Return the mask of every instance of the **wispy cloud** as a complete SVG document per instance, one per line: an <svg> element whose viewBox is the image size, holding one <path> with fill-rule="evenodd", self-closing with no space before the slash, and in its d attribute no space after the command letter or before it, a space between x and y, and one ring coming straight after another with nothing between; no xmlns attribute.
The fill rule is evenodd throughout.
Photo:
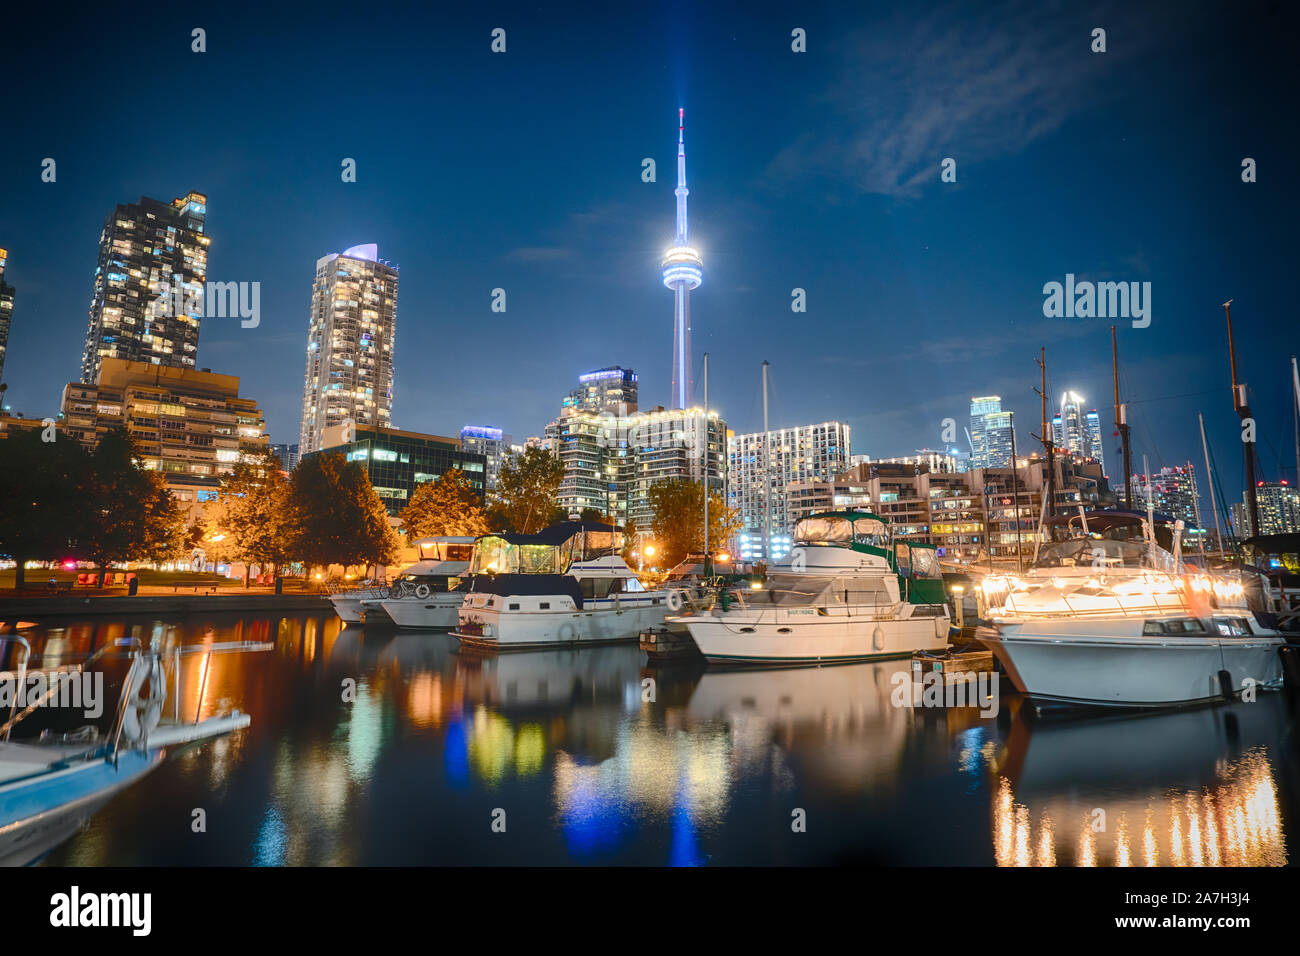
<svg viewBox="0 0 1300 956"><path fill-rule="evenodd" d="M818 107L827 114L808 123L808 130L774 157L766 172L773 181L808 175L809 170L853 181L862 192L901 196L915 194L920 184L938 177L942 158L952 156L962 165L1013 153L1060 128L1075 112L1096 106L1102 95L1098 85L1116 57L1134 55L1133 42L1125 43L1124 52L1091 53L1091 21L1024 4L1011 4L973 16L969 9L950 6L919 23L903 20L871 32L847 36L842 46L843 67L834 86L824 92Z"/></svg>

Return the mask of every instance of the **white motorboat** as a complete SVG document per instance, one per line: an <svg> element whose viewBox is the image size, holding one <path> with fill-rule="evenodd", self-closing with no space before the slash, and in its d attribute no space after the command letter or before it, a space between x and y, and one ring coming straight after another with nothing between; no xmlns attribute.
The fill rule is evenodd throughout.
<svg viewBox="0 0 1300 956"><path fill-rule="evenodd" d="M329 599L335 610L338 617L346 624L362 623L364 619L364 611L363 602L381 600L389 593L388 587L361 587L330 594Z"/></svg>
<svg viewBox="0 0 1300 956"><path fill-rule="evenodd" d="M1279 649L1286 643L1265 607L1251 607L1250 596L1268 593L1246 572L1213 572L1184 564L1180 551L1181 523L1128 511L1081 512L1044 523L1054 539L1043 547L1032 568L1022 576L989 576L983 583L989 623L976 632L998 657L1018 690L1041 702L1143 708L1198 705L1279 686L1283 675Z"/></svg>
<svg viewBox="0 0 1300 956"><path fill-rule="evenodd" d="M400 628L446 629L455 626L457 613L464 596L461 579L468 571L475 538L471 536L438 536L417 541L421 559L403 571L389 592L380 598L364 601L362 605L365 621L373 623L376 615L383 614Z"/></svg>
<svg viewBox="0 0 1300 956"><path fill-rule="evenodd" d="M934 546L893 540L887 521L873 514L856 510L815 514L796 522L791 552L774 566L762 586L725 592L711 608L668 619L685 626L708 662L720 663L782 665L835 663L909 656L919 650L938 650L947 647L949 614Z"/></svg>
<svg viewBox="0 0 1300 956"><path fill-rule="evenodd" d="M250 717L237 711L194 722L181 719L179 701L181 658L191 654L269 649L272 645L239 642L179 648L172 654L171 695L166 692L168 680L161 655L154 649L144 650L133 637L110 643L78 666L42 672L51 690L18 713L16 700L0 730L0 865L21 865L33 862L73 834L114 795L158 767L172 749L191 743L214 738L248 726ZM131 663L111 725L103 736L95 724L59 736L46 733L35 739L12 741L11 730L52 698L58 673L82 674L91 663L111 651L131 652ZM36 673L27 671L28 642L17 638L25 657L16 679L20 688Z"/></svg>
<svg viewBox="0 0 1300 956"><path fill-rule="evenodd" d="M477 539L470 568L471 584L458 613L454 634L463 645L493 650L564 645L578 645L637 640L641 630L662 623L672 604L680 608L683 597L678 591L648 591L620 555L622 532L613 526L595 523L563 522L534 535L492 534Z"/></svg>

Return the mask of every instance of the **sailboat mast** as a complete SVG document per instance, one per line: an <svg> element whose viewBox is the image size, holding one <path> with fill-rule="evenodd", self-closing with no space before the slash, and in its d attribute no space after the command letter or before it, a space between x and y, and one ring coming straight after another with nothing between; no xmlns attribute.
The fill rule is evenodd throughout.
<svg viewBox="0 0 1300 956"><path fill-rule="evenodd" d="M710 555L709 542L709 499L710 495L709 480L709 428L708 407L709 403L708 390L709 353L705 352L703 356L703 391L704 401L703 434L704 457L703 486L704 504L703 509L704 531L704 570L706 577L709 572L709 559Z"/></svg>
<svg viewBox="0 0 1300 956"><path fill-rule="evenodd" d="M762 379L762 386L764 466L763 493L764 521L764 545L763 550L764 560L770 569L771 563L771 511L770 507L771 473L771 445L769 431L768 402L768 378L769 362L764 360L761 367Z"/></svg>
<svg viewBox="0 0 1300 956"><path fill-rule="evenodd" d="M1214 518L1219 546L1220 558L1224 557L1224 547L1218 509L1215 501L1214 490L1214 480L1205 432L1202 414L1198 413L1198 418L1206 466L1206 481L1210 499L1210 503Z"/></svg>
<svg viewBox="0 0 1300 956"><path fill-rule="evenodd" d="M1040 357L1037 361L1041 371L1041 389L1034 389L1040 394L1042 406L1040 440L1046 452L1047 472L1047 494L1046 517L1054 517L1055 491L1056 486L1055 477L1055 466L1054 443L1049 431L1048 425L1046 399L1046 372L1045 347L1040 347Z"/></svg>
<svg viewBox="0 0 1300 956"><path fill-rule="evenodd" d="M1227 321L1230 365L1234 406L1243 424L1243 443L1246 478L1246 500L1250 524L1250 534L1255 535L1261 534L1260 530L1253 434L1251 441L1244 441L1246 422L1252 418L1246 397L1247 388L1245 383L1238 383L1233 334L1230 310L1231 299L1223 304Z"/></svg>
<svg viewBox="0 0 1300 956"><path fill-rule="evenodd" d="M1122 444L1123 476L1125 491L1125 511L1132 511L1130 430L1127 420L1127 405L1120 402L1116 331L1116 327L1111 325L1112 342L1116 429L1120 435Z"/></svg>

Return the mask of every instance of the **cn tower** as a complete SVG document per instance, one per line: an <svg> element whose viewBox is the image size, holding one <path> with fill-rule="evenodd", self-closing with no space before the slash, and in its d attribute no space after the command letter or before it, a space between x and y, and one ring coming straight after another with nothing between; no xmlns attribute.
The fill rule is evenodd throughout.
<svg viewBox="0 0 1300 956"><path fill-rule="evenodd" d="M663 280L666 287L675 293L673 368L671 409L687 408L693 387L691 357L690 292L702 283L702 261L698 252L689 245L688 236L687 203L688 189L686 184L684 138L684 110L679 108L679 134L677 158L676 217L676 237L672 246L668 249L662 262Z"/></svg>

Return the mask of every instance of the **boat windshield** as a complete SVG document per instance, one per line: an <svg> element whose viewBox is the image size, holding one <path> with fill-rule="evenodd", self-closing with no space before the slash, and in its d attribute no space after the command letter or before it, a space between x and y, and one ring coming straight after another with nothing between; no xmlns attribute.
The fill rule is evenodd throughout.
<svg viewBox="0 0 1300 956"><path fill-rule="evenodd" d="M533 543L515 544L496 536L485 536L474 543L470 569L470 574L495 574L514 573L537 574L560 574L566 571L570 562L569 541L560 546Z"/></svg>
<svg viewBox="0 0 1300 956"><path fill-rule="evenodd" d="M419 542L417 545L420 558L424 560L453 561L470 561L473 548L473 544L469 542L462 543L442 542Z"/></svg>
<svg viewBox="0 0 1300 956"><path fill-rule="evenodd" d="M1040 553L1036 566L1046 568L1069 567L1125 568L1142 568L1149 565L1148 548L1141 541L1117 540L1096 536L1052 543L1045 546Z"/></svg>

